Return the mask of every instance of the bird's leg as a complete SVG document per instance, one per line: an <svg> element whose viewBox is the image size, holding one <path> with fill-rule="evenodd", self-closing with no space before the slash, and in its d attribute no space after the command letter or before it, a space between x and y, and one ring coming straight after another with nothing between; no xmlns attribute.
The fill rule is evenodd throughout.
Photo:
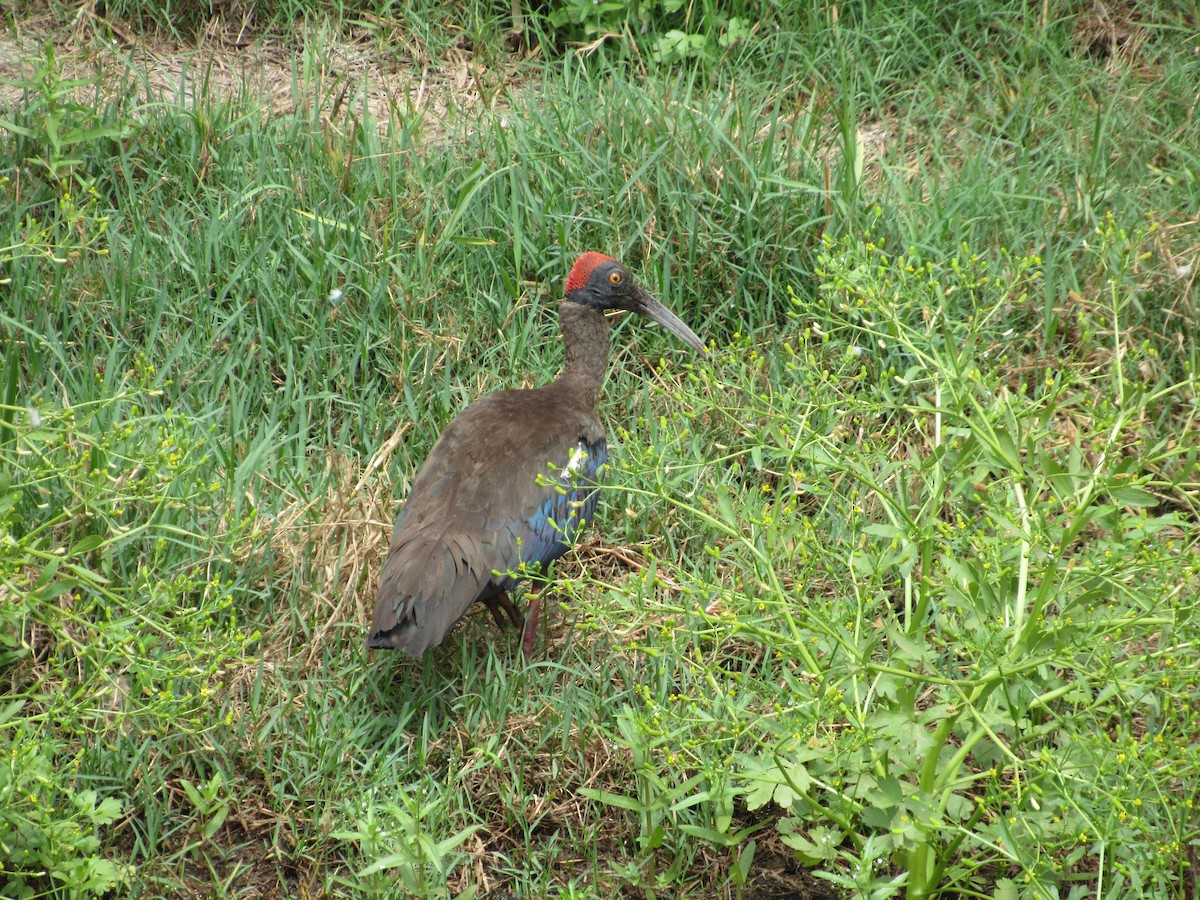
<svg viewBox="0 0 1200 900"><path fill-rule="evenodd" d="M541 594L538 586L532 586L531 591L531 597L524 625L522 644L522 649L526 659L533 655L537 634L537 626L540 614L541 600Z"/></svg>
<svg viewBox="0 0 1200 900"><path fill-rule="evenodd" d="M498 627L503 630L508 624L502 616L506 613L513 627L520 629L523 625L525 620L520 611L505 591L498 591L482 601L490 611Z"/></svg>

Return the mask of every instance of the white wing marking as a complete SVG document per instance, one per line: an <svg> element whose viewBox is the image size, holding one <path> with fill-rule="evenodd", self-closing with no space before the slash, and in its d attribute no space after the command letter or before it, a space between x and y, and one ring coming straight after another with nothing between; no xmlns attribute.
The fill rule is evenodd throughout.
<svg viewBox="0 0 1200 900"><path fill-rule="evenodd" d="M560 475L560 481L565 482L570 482L578 474L587 458L588 455L582 442L572 449L571 456L565 468Z"/></svg>

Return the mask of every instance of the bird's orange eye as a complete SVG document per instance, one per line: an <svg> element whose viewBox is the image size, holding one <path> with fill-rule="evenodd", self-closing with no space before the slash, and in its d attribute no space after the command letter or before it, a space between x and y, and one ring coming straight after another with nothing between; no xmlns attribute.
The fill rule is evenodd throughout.
<svg viewBox="0 0 1200 900"><path fill-rule="evenodd" d="M609 274L609 280L612 285L620 285L623 279L621 273L615 271Z"/></svg>

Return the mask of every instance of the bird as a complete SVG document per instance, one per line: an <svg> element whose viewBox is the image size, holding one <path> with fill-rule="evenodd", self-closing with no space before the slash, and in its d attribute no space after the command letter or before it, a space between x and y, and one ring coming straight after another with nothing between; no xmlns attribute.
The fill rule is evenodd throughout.
<svg viewBox="0 0 1200 900"><path fill-rule="evenodd" d="M367 646L372 649L395 649L417 659L439 644L475 602L486 606L502 630L506 614L514 627L523 629L522 650L527 658L533 653L541 596L535 587L524 617L509 596L522 580L545 575L551 563L566 552L593 516L607 460L606 432L596 410L610 351L607 310L635 312L665 327L704 357L704 342L680 319L639 285L620 261L593 250L580 255L568 273L558 311L566 359L556 379L542 387L497 391L474 401L450 421L419 469L397 520L382 568Z"/></svg>

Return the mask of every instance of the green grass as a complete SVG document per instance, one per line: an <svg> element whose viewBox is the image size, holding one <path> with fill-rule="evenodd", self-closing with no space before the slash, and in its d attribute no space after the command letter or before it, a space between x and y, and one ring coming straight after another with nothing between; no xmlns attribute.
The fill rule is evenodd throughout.
<svg viewBox="0 0 1200 900"><path fill-rule="evenodd" d="M320 40L409 35L443 71L464 28L485 61L473 85L499 104L455 105L440 119L398 101L385 125L350 94L338 116L279 116L208 93L172 106L136 78L110 103L81 101L60 57L31 60L24 101L0 114L0 180L11 211L0 220L0 675L0 895L621 897L1190 897L1196 892L1200 601L1197 441L1197 159L1195 6L1149 3L1110 19L998 1L949 17L934 4L799 5L762 11L760 28L726 47L718 40L751 5L682 20L653 3L644 21L712 39L694 59L653 54L640 31L583 56L565 44L603 22L529 20L539 50L508 85L501 7L401 11L277 6L267 23L331 14ZM619 323L603 402L613 463L594 529L555 569L544 639L532 664L486 615L474 615L421 662L364 651L364 630L391 524L418 464L452 415L487 390L548 381L562 359L553 309L571 260L584 248L613 253L712 344L704 362L658 330ZM324 49L312 44L296 57L301 90ZM108 13L154 23L154 9L129 3Z"/></svg>

